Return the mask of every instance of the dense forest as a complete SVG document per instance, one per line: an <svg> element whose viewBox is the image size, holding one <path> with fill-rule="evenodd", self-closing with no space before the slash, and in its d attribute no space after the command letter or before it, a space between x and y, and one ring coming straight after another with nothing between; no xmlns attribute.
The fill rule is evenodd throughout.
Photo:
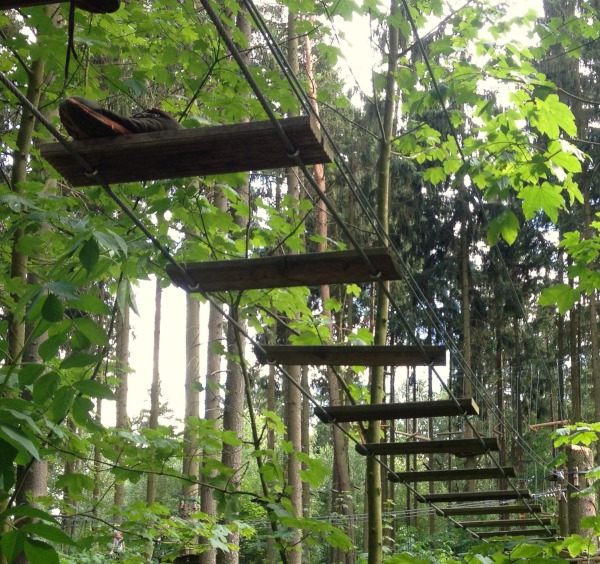
<svg viewBox="0 0 600 564"><path fill-rule="evenodd" d="M43 563L141 562L386 564L449 562L560 562L593 556L600 525L593 508L600 468L600 354L597 310L599 231L597 50L600 27L596 0L545 0L533 6L475 0L449 4L434 0L259 2L251 0L122 0L117 10L91 14L91 0L57 3L0 1L0 249L0 561ZM84 97L123 117L158 106L182 124L183 130L72 142L59 115L59 104L70 96ZM207 157L189 147L161 162L167 138L176 142L197 132L210 132L231 158ZM282 124L305 123L328 155L308 160ZM499 523L482 493L494 490L494 507L514 499L524 515L521 528ZM144 369L130 361L141 312L153 338L144 345ZM281 283L266 283L258 264L294 265L302 265ZM255 131L271 126L276 142L257 137L234 143L228 131ZM73 173L60 173L50 160L50 150L63 150L72 160ZM416 416L416 405L461 407L455 416L435 411ZM223 279L211 288L202 267L220 263ZM164 311L166 291L181 294L181 311ZM131 392L144 381L145 408L133 410ZM351 260L363 274L348 278L340 261ZM385 406L410 415L372 419ZM341 419L327 413L356 413L363 406L364 420ZM405 353L402 361L373 359L390 351ZM172 338L181 329L186 344L176 350ZM152 141L123 156L144 135ZM467 522L460 512L468 507L479 517ZM540 532L525 536L525 522ZM462 440L463 451L445 448ZM393 270L387 277L377 257ZM320 360L326 349L336 361ZM139 298L150 284L152 297ZM172 400L181 392L185 406Z"/></svg>

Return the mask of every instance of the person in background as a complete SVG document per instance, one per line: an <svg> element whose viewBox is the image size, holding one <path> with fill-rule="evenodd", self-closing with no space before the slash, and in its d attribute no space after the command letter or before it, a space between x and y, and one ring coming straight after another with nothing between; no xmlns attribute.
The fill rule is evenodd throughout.
<svg viewBox="0 0 600 564"><path fill-rule="evenodd" d="M121 558L123 555L125 549L125 545L123 537L120 531L116 531L112 543L110 554L111 558Z"/></svg>

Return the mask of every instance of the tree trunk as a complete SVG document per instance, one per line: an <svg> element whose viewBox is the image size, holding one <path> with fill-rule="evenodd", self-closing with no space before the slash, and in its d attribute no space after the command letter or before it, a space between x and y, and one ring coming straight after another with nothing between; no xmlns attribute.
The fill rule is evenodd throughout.
<svg viewBox="0 0 600 564"><path fill-rule="evenodd" d="M393 23L388 26L388 38L389 48L384 110L377 171L378 175L377 190L378 218L386 237L389 231L390 167L394 120L396 104L396 81L395 77L398 62L399 34L398 28ZM368 564L381 564L383 557L382 505L381 478L380 466L374 456L366 457L367 469L368 555ZM374 345L386 345L389 300L385 290L389 291L389 282L381 282L377 294ZM384 367L374 367L370 374L370 399L373 404L380 404L383 400ZM377 443L380 441L381 421L373 421L367 427L367 442ZM397 15L398 7L396 0L392 0L391 7L390 22Z"/></svg>
<svg viewBox="0 0 600 564"><path fill-rule="evenodd" d="M582 529L580 520L584 517L595 517L596 513L595 504L594 493L589 491L586 495L581 496L580 491L589 488L593 480L586 480L585 473L590 471L594 465L594 457L591 449L587 447L579 445L569 445L567 448L567 474L568 514L569 534L578 534L584 537L591 536L592 529Z"/></svg>
<svg viewBox="0 0 600 564"><path fill-rule="evenodd" d="M116 427L120 429L125 429L129 427L127 412L128 378L129 362L129 341L130 325L129 318L130 310L128 305L126 305L123 312L119 312L117 325L118 329L117 337L116 354L117 363L115 370L115 375L121 380L116 391ZM120 523L122 519L119 508L124 504L125 492L125 487L123 483L118 482L115 484L114 499L114 504L117 509L114 518L115 523Z"/></svg>
<svg viewBox="0 0 600 564"><path fill-rule="evenodd" d="M159 279L157 277L155 287L155 307L154 330L153 353L153 364L152 381L150 393L150 403L149 428L153 430L158 429L158 425L160 406L160 374L159 370L160 348L160 334L162 294L162 290ZM147 479L147 486L146 501L148 505L154 503L156 498L157 480L157 476L153 473L149 473Z"/></svg>
<svg viewBox="0 0 600 564"><path fill-rule="evenodd" d="M182 474L189 477L193 482L182 485L182 500L180 506L180 516L185 519L191 519L191 515L200 509L198 497L198 487L197 483L199 470L199 456L196 433L193 429L193 423L189 424L190 418L199 418L199 374L200 370L199 339L199 301L187 293L186 300L186 354L185 409L184 452Z"/></svg>

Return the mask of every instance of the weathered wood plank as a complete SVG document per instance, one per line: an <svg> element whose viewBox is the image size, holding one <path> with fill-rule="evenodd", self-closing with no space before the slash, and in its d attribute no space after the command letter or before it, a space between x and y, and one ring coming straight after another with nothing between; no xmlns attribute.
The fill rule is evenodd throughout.
<svg viewBox="0 0 600 564"><path fill-rule="evenodd" d="M259 121L239 124L128 135L119 137L73 141L73 148L109 183L119 183L200 176L290 167L296 163L287 154L272 121ZM306 116L279 120L281 124L305 164L330 163L333 159L333 152L314 120ZM44 144L40 148L41 154L72 186L87 186L96 184L95 179L85 174L66 149L60 143Z"/></svg>
<svg viewBox="0 0 600 564"><path fill-rule="evenodd" d="M24 7L39 6L63 2L67 2L69 0L0 0L0 10L15 9Z"/></svg>
<svg viewBox="0 0 600 564"><path fill-rule="evenodd" d="M401 472L388 472L388 480L399 483L426 482L430 481L434 482L439 481L467 480L482 479L493 479L507 477L516 477L516 473L514 467L505 467L501 468L486 468L464 469L440 470L411 471Z"/></svg>
<svg viewBox="0 0 600 564"><path fill-rule="evenodd" d="M197 284L200 289L207 292L273 288L299 286L317 286L325 284L356 283L373 281L371 273L358 251L332 251L334 252L312 253L196 263L184 263L180 265ZM401 275L388 248L375 248L364 251L375 269L384 280L400 279ZM168 265L166 270L174 284L190 291L187 280L178 268Z"/></svg>
<svg viewBox="0 0 600 564"><path fill-rule="evenodd" d="M342 422L376 421L451 416L464 415L479 415L479 408L473 398L461 398L456 400L446 400L411 402L387 404L374 404L316 407L313 412L325 423Z"/></svg>
<svg viewBox="0 0 600 564"><path fill-rule="evenodd" d="M495 438L469 439L441 440L412 442L390 443L375 443L359 444L355 445L355 449L359 454L368 455L402 455L448 453L460 456L473 456L483 454L489 451L500 451L499 440Z"/></svg>
<svg viewBox="0 0 600 564"><path fill-rule="evenodd" d="M509 490L478 491L472 492L451 492L443 493L423 494L420 501L436 503L441 502L466 502L481 501L504 500L527 499L531 499L531 492L526 489L520 489L516 490Z"/></svg>
<svg viewBox="0 0 600 564"><path fill-rule="evenodd" d="M501 504L499 505L488 505L472 507L449 507L442 510L438 510L435 512L439 515L455 516L464 515L473 515L516 514L539 513L543 512L541 504L531 504L527 505L521 504Z"/></svg>
<svg viewBox="0 0 600 564"><path fill-rule="evenodd" d="M458 522L458 526L461 526L470 528L475 527L479 528L494 527L512 527L535 526L548 526L552 524L552 518L541 518L539 519L504 519L482 520L476 520L462 521Z"/></svg>
<svg viewBox="0 0 600 564"><path fill-rule="evenodd" d="M475 535L480 538L488 538L504 536L512 536L516 537L521 536L525 536L529 537L533 536L542 538L555 536L557 533L557 529L551 529L547 530L543 528L539 528L535 529L531 529L507 531L497 530L499 531L494 531L476 532Z"/></svg>
<svg viewBox="0 0 600 564"><path fill-rule="evenodd" d="M263 364L274 363L286 365L313 365L346 366L446 366L446 347L440 346L395 346L373 345L323 345L308 346L300 345L265 345L254 350L258 361Z"/></svg>

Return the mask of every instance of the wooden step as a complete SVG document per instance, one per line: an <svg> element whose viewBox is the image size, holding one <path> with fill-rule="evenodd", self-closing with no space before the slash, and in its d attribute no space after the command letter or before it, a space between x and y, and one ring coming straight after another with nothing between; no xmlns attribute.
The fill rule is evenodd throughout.
<svg viewBox="0 0 600 564"><path fill-rule="evenodd" d="M472 528L503 527L539 526L550 526L552 523L552 518L547 518L533 519L504 519L482 520L477 520L461 521L457 523L457 526Z"/></svg>
<svg viewBox="0 0 600 564"><path fill-rule="evenodd" d="M487 505L472 507L467 506L461 507L449 507L435 511L440 516L444 515L448 516L471 515L519 514L536 513L542 513L542 508L541 504L531 504L527 505L521 504L502 504L498 505Z"/></svg>
<svg viewBox="0 0 600 564"><path fill-rule="evenodd" d="M493 531L477 532L472 536L476 536L480 538L488 538L504 536L515 536L513 537L525 536L529 537L533 536L542 538L552 537L556 535L557 531L555 528L547 530L543 528L539 528L535 529L528 529L517 531L518 530L510 531L501 531L503 530Z"/></svg>
<svg viewBox="0 0 600 564"><path fill-rule="evenodd" d="M254 349L255 354L260 364L274 363L285 365L316 365L339 366L446 366L446 348L442 346L398 346L364 345L265 345Z"/></svg>
<svg viewBox="0 0 600 564"><path fill-rule="evenodd" d="M312 253L196 263L185 263L181 265L187 273L198 285L200 289L206 292L247 290L299 286L318 286L326 284L357 283L374 281L371 274L361 255L356 251L332 251L334 252ZM380 273L383 280L395 280L401 277L394 260L387 248L376 248L364 251L375 270ZM188 282L177 267L169 264L165 270L175 284L190 292Z"/></svg>
<svg viewBox="0 0 600 564"><path fill-rule="evenodd" d="M499 439L495 438L422 441L391 443L376 443L358 444L354 446L358 453L364 455L402 455L425 454L447 453L459 456L474 456L484 454L490 451L500 451Z"/></svg>
<svg viewBox="0 0 600 564"><path fill-rule="evenodd" d="M481 501L504 500L531 499L531 492L526 489L513 490L508 490L479 491L471 492L453 492L426 494L422 494L419 501L424 502L436 503L443 502L464 502Z"/></svg>
<svg viewBox="0 0 600 564"><path fill-rule="evenodd" d="M66 2L69 0L0 0L0 10L14 9L26 7L39 6L54 4L62 2Z"/></svg>
<svg viewBox="0 0 600 564"><path fill-rule="evenodd" d="M109 184L223 174L290 167L296 164L288 155L272 121L261 121L228 125L127 135L119 137L74 141L72 146L99 174ZM294 117L279 121L305 165L333 162L333 152L314 120L309 117ZM41 155L73 186L87 186L97 184L93 176L86 175L70 154L59 142L40 146Z"/></svg>
<svg viewBox="0 0 600 564"><path fill-rule="evenodd" d="M493 479L507 477L512 478L517 476L514 467L504 467L502 468L486 468L464 469L438 470L411 471L401 472L388 472L388 480L399 483L426 482L430 481L435 482L461 480L488 479Z"/></svg>
<svg viewBox="0 0 600 564"><path fill-rule="evenodd" d="M313 412L323 423L344 422L377 421L421 418L429 418L446 416L469 415L479 415L479 409L473 398L463 398L455 400L445 400L382 404L376 404L316 407Z"/></svg>

